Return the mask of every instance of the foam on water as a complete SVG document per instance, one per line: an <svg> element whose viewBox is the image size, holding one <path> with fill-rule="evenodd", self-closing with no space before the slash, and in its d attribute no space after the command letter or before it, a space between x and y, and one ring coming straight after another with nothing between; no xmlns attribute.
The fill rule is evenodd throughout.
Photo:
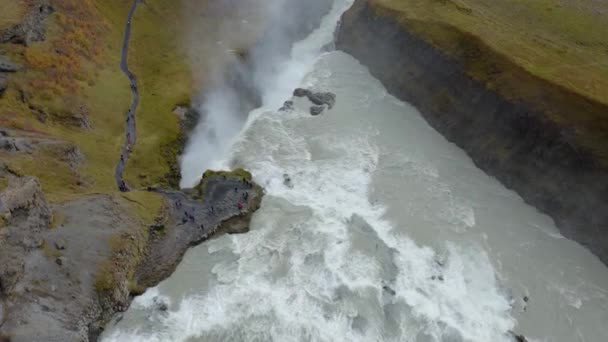
<svg viewBox="0 0 608 342"><path fill-rule="evenodd" d="M300 128L310 122L310 116L300 109L290 113L271 111L259 113L239 142L233 148L232 158L251 170L257 181L265 187L267 195L249 234L230 238L231 243L219 249L210 241L210 254L226 248L239 257L235 264L213 267L215 278L209 292L183 298L176 309L157 323L163 326L147 333L119 330L109 336L107 341L183 341L194 337L202 340L295 341L400 341L407 337L431 341L508 341L506 334L514 325L507 299L500 293L491 264L483 252L472 247L466 251L452 245L447 255L439 256L431 248L419 246L403 234L395 234L391 223L383 219L384 207L369 201L370 182L378 164L379 149L368 139L376 132L364 129L351 131L337 127L316 131L314 136L308 135ZM353 225L366 227L367 238L357 240L353 236ZM285 173L292 181L287 185L283 180ZM378 253L378 248L384 249L387 253Z"/></svg>
<svg viewBox="0 0 608 342"><path fill-rule="evenodd" d="M173 276L135 300L124 319L107 330L103 341L330 341L507 342L517 325L514 309L521 305L504 283L516 284L524 279L506 279L505 274L528 275L510 271L514 264L504 265L491 243L494 226L510 228L509 212L479 205L478 195L527 216L531 210L516 197L475 169L472 163L430 129L417 113L388 95L384 87L351 57L338 52L319 54L319 48L329 42L339 14L353 2L339 0L321 28L304 41L294 45L293 58L282 65L280 74L265 77L269 84L263 93L266 106L251 112L243 128L214 159L218 164L247 167L267 192L260 209L254 216L249 234L219 237L189 251ZM605 307L606 291L582 273L579 278L542 280L542 289L561 296L545 307L566 311L583 309L591 303ZM280 112L275 110L300 85L323 91L336 91L338 100L335 108L316 118L308 114L309 103L298 99L294 111ZM448 165L454 174L474 174L483 185L477 192L460 192L458 183L445 175L446 166L431 158L459 160ZM413 186L407 196L375 198L376 186L401 187L403 183ZM533 230L522 234L524 241L536 230L556 231L535 213L529 224ZM399 118L407 117L407 126L391 117L368 121L369 115L383 116L382 110L393 110ZM423 138L411 138L424 149L392 137L419 133ZM435 232L443 234L425 246L420 237ZM161 312L155 308L159 300L169 304L169 311ZM513 244L510 249L525 252L531 247ZM405 212L403 216L389 214L390 209ZM515 227L525 226L525 219L511 224ZM587 317L599 320L591 309ZM387 132L398 125L398 134ZM499 237L504 240L511 237L508 232ZM488 214L497 220L488 224ZM391 181L378 183L380 176ZM497 268L511 273L499 274Z"/></svg>
<svg viewBox="0 0 608 342"><path fill-rule="evenodd" d="M238 135L246 121L240 111L237 92L229 86L223 85L207 93L199 111L207 114L197 125L190 138L180 162L182 173L182 178L180 183L181 187L193 187L200 178L203 170L211 168L227 168L225 157L233 144L238 139ZM279 60L273 59L278 65L272 65L270 73L266 60L255 64L252 77L262 100L262 108L278 108L311 70L323 47L332 43L335 27L340 17L352 4L354 0L335 0L331 10L322 20L320 26L305 39L294 44L289 58L285 60ZM268 57L272 57L273 51L267 51ZM273 8L278 6L269 6Z"/></svg>
<svg viewBox="0 0 608 342"><path fill-rule="evenodd" d="M180 303L179 307L160 322L166 328L147 334L118 332L107 339L119 341L180 341L199 336L204 340L347 341L391 340L384 338L382 306L383 284L393 284L396 295L389 302L394 305L406 303L414 317L402 316L398 322L399 326L424 326L423 332L439 341L449 327L471 341L500 341L514 324L508 315L509 304L496 290L493 272L486 259L468 257L454 250L447 258L442 284L432 277L438 273L437 257L431 249L418 247L406 237L391 236L390 224L381 219L382 207L370 205L367 195L370 178L376 163L377 152L361 136L337 141L330 137L322 137L324 146L331 146L332 152L344 152L349 145L351 149L339 158L311 160L309 154L294 148L283 162L274 161L275 167L267 168L268 163L284 154L272 153L276 145L256 150L263 158L244 162L266 187L270 201L285 201L297 213L297 207L306 208L300 215L292 215L293 223L286 227L275 222L276 211L263 209L259 215L261 230L233 238L231 248L240 258L237 265L216 267L217 283L209 293L185 298ZM381 264L386 261L352 250L348 238L348 223L353 214L361 215L382 237L380 241L395 250L395 264L398 270L397 279L382 279ZM357 331L352 328L354 318L363 316L367 322L378 321L368 329ZM269 126L268 121L261 117L252 129L256 136L263 136ZM286 146L301 146L292 141L293 132L273 138ZM376 312L365 318L365 309L357 304L357 300L369 302ZM278 182L284 172L292 175L293 189ZM280 277L272 277L283 261L290 266ZM396 342L409 334L405 331L391 333ZM341 290L351 293L349 297L338 298ZM245 160L251 151L247 149L242 156ZM279 239L270 237L279 233Z"/></svg>

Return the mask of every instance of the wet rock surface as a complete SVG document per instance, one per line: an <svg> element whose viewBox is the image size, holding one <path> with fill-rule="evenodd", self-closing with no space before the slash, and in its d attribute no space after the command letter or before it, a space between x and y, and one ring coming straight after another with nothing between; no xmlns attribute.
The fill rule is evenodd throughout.
<svg viewBox="0 0 608 342"><path fill-rule="evenodd" d="M324 112L326 108L326 106L322 105L324 106L311 106L310 109L310 114L314 116L318 115Z"/></svg>
<svg viewBox="0 0 608 342"><path fill-rule="evenodd" d="M335 105L336 99L335 94L330 92L314 92L308 89L300 88L296 88L293 93L293 96L298 97L306 97L309 101L313 103L314 105L310 107L310 114L314 116L319 115L327 110L331 109Z"/></svg>
<svg viewBox="0 0 608 342"><path fill-rule="evenodd" d="M263 194L262 188L246 178L234 175L222 173L214 173L203 178L197 189L192 189L184 191L166 191L158 190L170 201L169 212L173 222L163 227L156 226L150 228L153 232L150 236L150 253L135 275L139 283L143 283L147 286L154 286L161 280L169 276L181 259L188 248L218 234L225 233L231 234L247 232L252 214L259 208Z"/></svg>

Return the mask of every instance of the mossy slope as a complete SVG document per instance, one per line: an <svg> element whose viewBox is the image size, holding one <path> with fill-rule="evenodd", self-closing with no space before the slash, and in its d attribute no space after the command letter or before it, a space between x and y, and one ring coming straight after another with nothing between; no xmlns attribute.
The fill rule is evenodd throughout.
<svg viewBox="0 0 608 342"><path fill-rule="evenodd" d="M557 5L551 1L535 1L513 0L496 2L487 0L438 0L428 1L406 0L372 0L368 2L376 15L396 20L414 35L422 39L459 64L468 75L511 102L521 102L541 113L550 121L563 128L566 135L572 136L573 143L593 154L595 159L608 166L608 24L608 13L596 12L590 2L588 7L571 1L564 1Z"/></svg>

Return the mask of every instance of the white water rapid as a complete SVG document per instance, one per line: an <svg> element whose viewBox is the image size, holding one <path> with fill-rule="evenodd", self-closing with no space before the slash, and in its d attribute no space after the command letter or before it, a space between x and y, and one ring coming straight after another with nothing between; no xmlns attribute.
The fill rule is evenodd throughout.
<svg viewBox="0 0 608 342"><path fill-rule="evenodd" d="M249 234L218 237L190 250L172 277L135 299L129 311L109 325L102 341L328 341L494 342L511 341L510 331L525 335L531 342L608 342L608 270L593 254L559 234L551 219L524 203L521 198L478 169L464 152L430 128L415 109L388 94L382 84L352 57L341 52L321 53L321 48L331 41L337 20L353 0L335 0L334 9L323 21L319 29L293 47L292 58L281 65L279 73L264 76L263 107L250 113L246 123L224 121L231 135L219 150L197 145L205 143L205 136L194 136L184 168L185 184L192 184L205 166L240 166L248 168L267 193L259 211L254 216ZM336 107L318 116L310 116L308 100L296 99L293 112L276 111L297 86L337 93ZM168 310L158 310L160 303L167 304ZM283 182L286 173L292 182ZM201 128L196 134L209 133Z"/></svg>

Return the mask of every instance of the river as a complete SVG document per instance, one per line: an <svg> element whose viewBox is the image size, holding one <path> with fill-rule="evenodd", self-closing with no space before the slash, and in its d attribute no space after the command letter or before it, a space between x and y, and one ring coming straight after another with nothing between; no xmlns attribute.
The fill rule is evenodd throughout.
<svg viewBox="0 0 608 342"><path fill-rule="evenodd" d="M102 337L103 341L398 341L488 342L511 341L510 331L525 335L529 341L548 342L608 342L608 270L595 256L576 243L562 237L551 219L523 202L519 196L479 170L462 150L444 139L425 122L415 108L394 98L355 58L341 52L320 52L331 40L340 14L351 4L351 0L336 0L332 11L313 34L293 46L292 57L264 81L263 107L253 110L211 158L206 147L202 156L195 148L189 148L189 159L204 159L196 167L241 166L251 170L256 181L265 187L267 194L247 234L218 237L190 250L172 276L136 299L125 314L111 323ZM336 106L319 116L310 116L308 100L296 99L294 111L277 111L296 86L336 93ZM184 181L191 184L197 180L191 176Z"/></svg>

